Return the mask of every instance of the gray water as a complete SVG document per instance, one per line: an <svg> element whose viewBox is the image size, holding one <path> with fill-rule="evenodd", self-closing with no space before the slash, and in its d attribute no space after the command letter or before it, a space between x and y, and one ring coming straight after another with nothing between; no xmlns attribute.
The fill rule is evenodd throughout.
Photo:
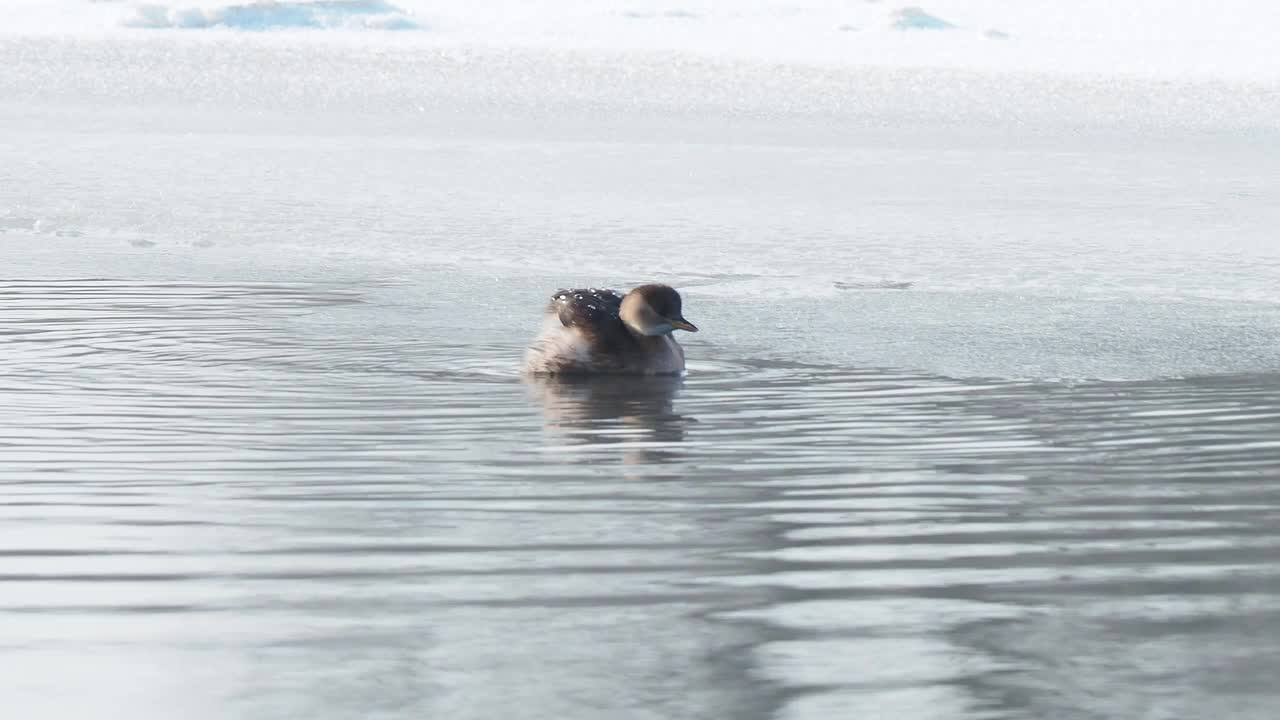
<svg viewBox="0 0 1280 720"><path fill-rule="evenodd" d="M722 66L657 58L622 70L573 57L394 51L224 36L210 42L138 38L129 44L51 39L0 42L0 706L32 718L1030 718L1273 718L1280 695L1280 253L1275 249L1278 97L1235 88L876 71ZM700 334L683 336L691 371L673 381L525 382L514 372L548 295L560 285L628 285L656 279L679 286Z"/></svg>
<svg viewBox="0 0 1280 720"><path fill-rule="evenodd" d="M4 362L2 630L6 703L42 717L657 717L1271 717L1280 658L1280 385L1268 374L1109 383L979 382L861 368L723 358L706 344L686 380L525 383L505 372L521 345L460 348L358 336L316 336L317 316L354 323L380 310L354 288L315 284L8 281L0 285L6 310ZM441 353L465 354L470 368L439 368Z"/></svg>

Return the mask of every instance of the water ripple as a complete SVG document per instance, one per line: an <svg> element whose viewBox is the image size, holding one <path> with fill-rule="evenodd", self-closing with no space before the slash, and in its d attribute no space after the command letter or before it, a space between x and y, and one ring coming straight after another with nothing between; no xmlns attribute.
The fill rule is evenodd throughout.
<svg viewBox="0 0 1280 720"><path fill-rule="evenodd" d="M250 667L267 685L210 685L193 701L240 715L267 716L279 697L321 697L339 658L354 693L378 692L398 707L457 717L487 717L510 707L486 691L507 672L534 678L524 700L573 714L556 693L583 693L595 707L661 708L668 697L695 697L682 717L826 717L868 707L897 717L1111 717L1148 704L1159 717L1270 717L1279 662L1280 574L1280 384L1270 375L1077 384L956 380L895 371L768 363L719 356L705 343L688 378L522 383L506 371L519 345L465 346L350 331L377 311L356 288L302 284L147 284L110 280L2 281L0 467L0 619L8 619L5 643L49 664L72 662L58 647L132 666Z"/></svg>

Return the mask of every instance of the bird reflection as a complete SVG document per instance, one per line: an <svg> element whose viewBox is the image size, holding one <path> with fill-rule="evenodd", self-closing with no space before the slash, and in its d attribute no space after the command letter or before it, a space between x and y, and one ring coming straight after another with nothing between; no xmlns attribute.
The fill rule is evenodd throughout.
<svg viewBox="0 0 1280 720"><path fill-rule="evenodd" d="M531 391L542 407L547 430L565 439L567 443L597 446L620 446L623 463L638 464L669 462L678 458L674 445L684 441L687 427L694 419L674 413L674 399L683 384L681 376L612 376L596 375L578 377L556 376L526 378Z"/></svg>

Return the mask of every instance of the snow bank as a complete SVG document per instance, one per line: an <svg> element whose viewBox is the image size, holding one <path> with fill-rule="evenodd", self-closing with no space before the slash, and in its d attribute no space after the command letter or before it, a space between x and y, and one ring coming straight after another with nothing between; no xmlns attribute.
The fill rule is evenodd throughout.
<svg viewBox="0 0 1280 720"><path fill-rule="evenodd" d="M223 43L229 36L251 32L265 42L360 43L371 45L668 54L768 64L934 68L1001 72L1280 81L1280 53L1275 52L1274 29L1280 22L1276 0L1219 0L1213 3L1178 3L1167 0L1019 0L901 0L893 2L834 0L617 0L606 3L571 0L164 0L5 0L0 36L103 36L118 44L137 42L140 35L199 36ZM184 30L216 28L239 32L191 33ZM431 32L355 32L430 28Z"/></svg>

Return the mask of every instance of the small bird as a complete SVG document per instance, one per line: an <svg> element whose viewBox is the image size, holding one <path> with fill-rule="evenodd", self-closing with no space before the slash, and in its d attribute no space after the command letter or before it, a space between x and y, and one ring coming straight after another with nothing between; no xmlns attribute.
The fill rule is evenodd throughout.
<svg viewBox="0 0 1280 720"><path fill-rule="evenodd" d="M676 329L697 333L698 328L683 318L681 297L677 291L665 284L646 284L634 288L624 296L614 290L590 288L557 291L549 302L542 331L525 356L523 370L525 374L626 374L641 375L680 374L685 368L683 349L671 335Z"/></svg>

